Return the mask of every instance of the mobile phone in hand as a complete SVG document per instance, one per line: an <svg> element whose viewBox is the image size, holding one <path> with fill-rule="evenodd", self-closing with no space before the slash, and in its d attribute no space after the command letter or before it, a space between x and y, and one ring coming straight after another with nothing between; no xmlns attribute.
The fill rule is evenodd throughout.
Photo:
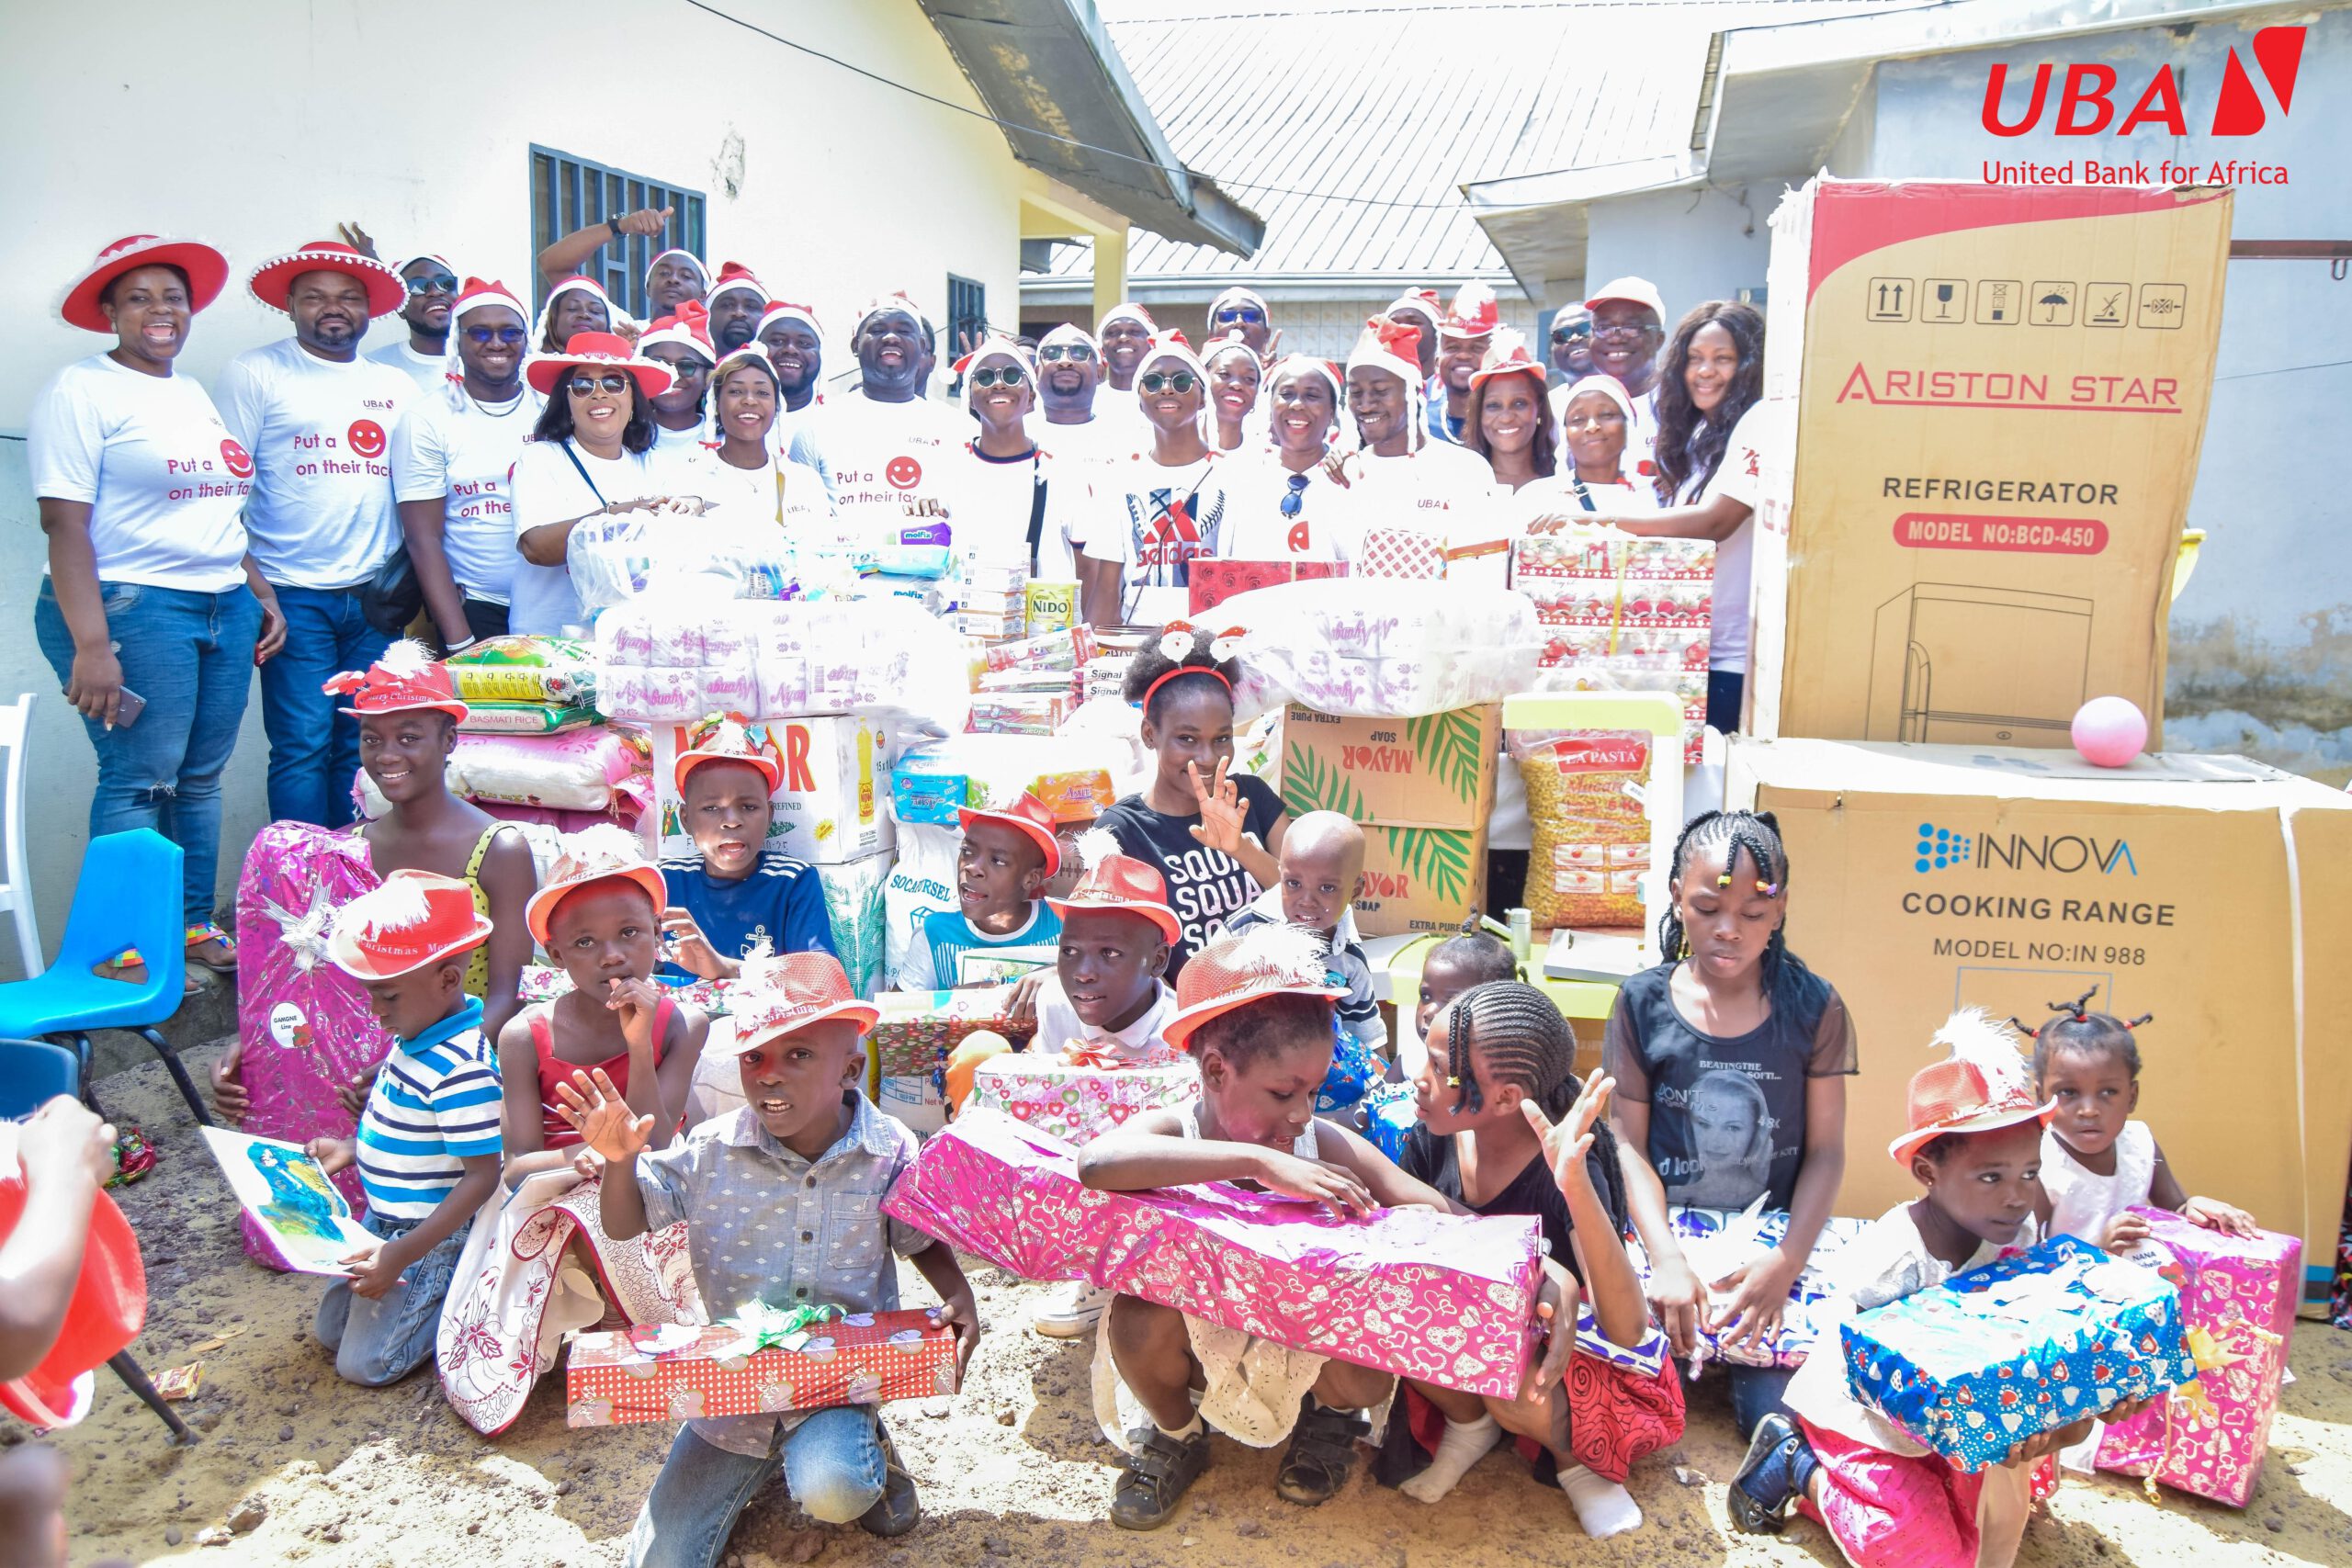
<svg viewBox="0 0 2352 1568"><path fill-rule="evenodd" d="M114 728L127 728L132 726L143 712L146 703L145 699L126 686L119 690L117 712L113 722Z"/></svg>

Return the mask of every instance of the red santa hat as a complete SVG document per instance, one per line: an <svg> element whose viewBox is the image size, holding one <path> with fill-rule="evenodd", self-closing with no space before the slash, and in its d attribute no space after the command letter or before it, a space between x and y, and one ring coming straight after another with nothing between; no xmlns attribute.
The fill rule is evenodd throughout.
<svg viewBox="0 0 2352 1568"><path fill-rule="evenodd" d="M1132 321L1141 325L1148 334L1158 335L1159 330L1147 310L1139 303L1126 301L1115 306L1097 321L1095 331L1098 337L1108 331L1111 324L1122 319Z"/></svg>
<svg viewBox="0 0 2352 1568"><path fill-rule="evenodd" d="M366 671L339 672L322 684L322 691L329 695L351 695L353 704L338 711L356 716L406 711L437 711L463 723L470 709L458 698L447 666L435 660L428 648L413 638L395 640Z"/></svg>
<svg viewBox="0 0 2352 1568"><path fill-rule="evenodd" d="M464 880L411 868L391 871L379 885L339 908L328 939L328 953L336 965L362 983L396 978L477 947L492 933L492 922L476 908L472 890Z"/></svg>
<svg viewBox="0 0 2352 1568"><path fill-rule="evenodd" d="M887 311L904 311L921 326L929 327L929 320L908 294L900 290L878 296L867 302L857 314L853 331L853 338L860 334L872 318Z"/></svg>
<svg viewBox="0 0 2352 1568"><path fill-rule="evenodd" d="M1235 350L1238 350L1255 359L1256 352L1238 332L1229 332L1207 344L1200 355L1201 363L1205 367L1213 364L1225 354Z"/></svg>
<svg viewBox="0 0 2352 1568"><path fill-rule="evenodd" d="M1445 317L1439 295L1432 289L1424 288L1406 291L1389 305L1385 314L1392 316L1409 311L1419 313L1426 319L1433 332Z"/></svg>
<svg viewBox="0 0 2352 1568"><path fill-rule="evenodd" d="M573 274L558 281L550 287L540 311L533 323L530 344L536 352L548 346L549 325L557 301L565 294L584 292L594 295L604 306L608 322L616 326L628 318L603 288L593 279L583 275Z"/></svg>
<svg viewBox="0 0 2352 1568"><path fill-rule="evenodd" d="M638 340L634 352L642 356L655 344L665 344L688 349L708 361L716 361L718 355L707 328L707 310L702 301L687 300L680 303L674 313L654 320Z"/></svg>
<svg viewBox="0 0 2352 1568"><path fill-rule="evenodd" d="M823 334L821 325L811 306L772 299L760 318L755 333L762 333L770 325L780 321L797 321L806 325L810 332L821 340Z"/></svg>
<svg viewBox="0 0 2352 1568"><path fill-rule="evenodd" d="M705 264L690 251L676 246L661 251L649 261L644 279L650 285L654 267L665 260L673 259L681 260L690 265L707 287L709 275Z"/></svg>
<svg viewBox="0 0 2352 1568"><path fill-rule="evenodd" d="M1037 378L1037 368L1031 352L1015 339L1000 332L989 331L974 349L955 361L951 367L952 375L963 379L962 400L967 412L972 409L975 389L967 374L983 358L992 355L1009 357L1020 367L1034 390Z"/></svg>
<svg viewBox="0 0 2352 1568"><path fill-rule="evenodd" d="M705 297L705 304L714 301L719 295L731 289L741 289L752 293L764 304L768 299L767 292L750 268L732 260L721 263L718 273L711 282Z"/></svg>
<svg viewBox="0 0 2352 1568"><path fill-rule="evenodd" d="M1204 385L1207 379L1204 366L1181 330L1171 329L1155 334L1136 365L1138 378L1158 360L1171 360L1189 371Z"/></svg>
<svg viewBox="0 0 2352 1568"><path fill-rule="evenodd" d="M1359 368L1371 368L1398 377L1412 389L1421 386L1418 355L1420 333L1418 328L1385 316L1368 320L1347 360L1345 369L1350 373Z"/></svg>
<svg viewBox="0 0 2352 1568"><path fill-rule="evenodd" d="M1293 353L1278 360L1267 376L1268 388L1283 376L1309 375L1320 377L1329 385L1336 404L1344 402L1344 374L1340 367L1333 362L1301 353Z"/></svg>
<svg viewBox="0 0 2352 1568"><path fill-rule="evenodd" d="M1474 279L1464 283L1457 292L1453 307L1442 323L1443 332L1452 336L1473 339L1490 336L1499 324L1499 304L1495 289L1483 280Z"/></svg>
<svg viewBox="0 0 2352 1568"><path fill-rule="evenodd" d="M530 315L519 299L502 282L469 276L463 281L452 307L451 319L453 322L473 309L487 305L501 306L513 311L519 321L527 323Z"/></svg>

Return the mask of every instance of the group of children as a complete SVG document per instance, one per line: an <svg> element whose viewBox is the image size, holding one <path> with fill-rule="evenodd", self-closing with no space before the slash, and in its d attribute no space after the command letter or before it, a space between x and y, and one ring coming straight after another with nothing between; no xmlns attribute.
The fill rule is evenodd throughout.
<svg viewBox="0 0 2352 1568"><path fill-rule="evenodd" d="M1106 815L1067 895L1053 819L1035 797L963 813L956 906L924 921L912 972L952 987L965 952L1050 945L1055 961L1012 987L1008 1014L1033 1051L1101 1067L1193 1063L1198 1099L1136 1115L1080 1150L1081 1179L1103 1190L1234 1181L1359 1215L1389 1205L1539 1219L1548 1248L1536 1364L1515 1399L1472 1396L1271 1343L1135 1297L1073 1288L1035 1314L1040 1333L1095 1337L1095 1410L1125 1459L1110 1518L1131 1529L1162 1525L1211 1459L1210 1430L1282 1452L1276 1493L1304 1506L1334 1496L1370 1440L1379 1477L1432 1503L1505 1438L1566 1494L1582 1529L1599 1538L1639 1527L1628 1469L1680 1435L1684 1407L1672 1354L1771 1332L1835 1201L1845 1162L1845 1077L1858 1069L1853 1024L1835 989L1786 947L1789 859L1770 814L1707 813L1676 842L1661 964L1627 981L1606 1029L1602 1072L1580 1080L1570 1026L1493 936L1464 933L1429 953L1408 1026L1389 1041L1351 914L1364 863L1362 828L1329 812L1291 818L1262 781L1231 773L1237 669L1184 627L1136 657L1127 681L1156 771ZM320 1303L316 1333L353 1382L388 1383L424 1362L468 1230L501 1186L568 1166L592 1182L604 1240L623 1244L680 1225L704 1314L822 1303L859 1312L896 1307L898 1257L914 1263L968 1359L980 1325L953 1252L882 1212L917 1140L860 1092L876 1012L829 953L812 876L763 847L775 771L737 726L719 724L680 761L678 783L697 859L655 865L621 832L578 836L524 919L571 985L486 1036L467 966L494 929L463 880L402 869L338 912L329 948L395 1042L350 1138L312 1145L329 1169L356 1162L375 1238ZM1832 1260L1847 1311L1894 1300L2056 1228L2120 1248L2137 1238L2130 1206L2154 1201L2204 1224L2244 1230L2243 1213L2184 1192L2133 1109L2140 1065L2132 1029L2083 999L2038 1032L2030 1066L2007 1030L1963 1016L1939 1036L1956 1054L1914 1080L1910 1125L1891 1150L1924 1188ZM1850 1399L1834 1356L1795 1375L1732 1367L1734 1415L1752 1443L1731 1497L1741 1528L1777 1531L1792 1505L1822 1518L1853 1562L2007 1561L2038 1461L2079 1432L2034 1438L1982 1478L1965 1477ZM716 1563L747 1500L778 1467L805 1511L892 1536L915 1526L920 1502L873 1407L688 1423L654 1483L630 1542L631 1563ZM1673 1207L1755 1202L1788 1213L1783 1240L1725 1279L1700 1280L1675 1241ZM1395 1161L1317 1099L1351 1045L1410 1085L1417 1122ZM730 980L727 1029L665 993L662 978ZM951 1105L1007 1042L978 1035L946 1064Z"/></svg>

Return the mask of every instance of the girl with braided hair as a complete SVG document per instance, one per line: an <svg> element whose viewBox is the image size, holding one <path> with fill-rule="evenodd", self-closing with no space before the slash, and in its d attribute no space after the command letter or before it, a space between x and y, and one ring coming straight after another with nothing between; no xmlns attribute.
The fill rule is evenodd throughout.
<svg viewBox="0 0 2352 1568"><path fill-rule="evenodd" d="M1702 1328L1720 1348L1770 1349L1793 1285L1834 1204L1845 1165L1846 1077L1859 1070L1852 1021L1837 992L1788 950L1785 936L1790 859L1771 813L1702 813L1686 827L1672 851L1668 907L1658 930L1664 963L1632 976L1622 988L1604 1037L1604 1070L1617 1084L1611 1116L1624 1167L1631 1218L1652 1265L1649 1294L1679 1354L1694 1351ZM1697 1280L1678 1243L1668 1208L1702 1200L1711 1206L1742 1209L1758 1201L1789 1216L1783 1239L1722 1280ZM1735 1419L1744 1437L1778 1404L1788 1372L1735 1363L1729 1369Z"/></svg>
<svg viewBox="0 0 2352 1568"><path fill-rule="evenodd" d="M2097 986L2071 1003L2052 1003L2052 1015L2034 1034L2033 1067L2038 1097L2054 1111L2042 1134L2043 1235L2067 1234L2118 1253L2127 1252L2148 1235L2146 1221L2132 1210L2149 1206L2176 1212L2193 1224L2245 1238L2255 1234L2253 1216L2231 1204L2186 1193L2145 1122L2130 1119L2138 1103L2141 1060L2134 1032L2151 1017L2128 1020L2087 1010Z"/></svg>
<svg viewBox="0 0 2352 1568"><path fill-rule="evenodd" d="M1424 1503L1438 1501L1507 1430L1538 1469L1554 1471L1588 1536L1604 1538L1638 1528L1644 1517L1623 1484L1633 1461L1679 1439L1684 1424L1682 1393L1622 1237L1627 1224L1625 1193L1613 1138L1602 1117L1612 1086L1605 1077L1580 1083L1573 1070L1577 1044L1566 1021L1540 988L1514 979L1476 985L1445 1004L1430 1024L1427 1060L1414 1081L1419 1122L1408 1134L1398 1167L1464 1212L1487 1215L1532 1215L1541 1221L1550 1254L1573 1278L1600 1337L1629 1351L1650 1348L1645 1371L1615 1365L1578 1348L1564 1378L1517 1400L1488 1399L1408 1382L1406 1416L1384 1446L1382 1477Z"/></svg>

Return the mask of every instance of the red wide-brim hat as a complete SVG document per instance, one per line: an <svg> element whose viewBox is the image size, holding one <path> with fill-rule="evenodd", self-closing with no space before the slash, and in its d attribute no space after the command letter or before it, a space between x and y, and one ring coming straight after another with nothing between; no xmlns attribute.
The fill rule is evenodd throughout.
<svg viewBox="0 0 2352 1568"><path fill-rule="evenodd" d="M48 1429L74 1425L86 1415L94 1400L93 1371L129 1347L142 1327L147 1299L143 1265L135 1234L110 1196L101 1190L93 1201L82 1266L57 1338L32 1371L0 1383L0 1405L32 1426ZM28 1190L12 1146L6 1153L7 1169L0 1178L0 1237L8 1235L20 1223Z"/></svg>
<svg viewBox="0 0 2352 1568"><path fill-rule="evenodd" d="M306 273L322 270L342 271L359 280L367 291L370 319L397 312L407 300L406 283L386 264L339 242L321 241L261 264L249 276L248 287L254 299L270 309L288 314L288 299L295 278Z"/></svg>
<svg viewBox="0 0 2352 1568"><path fill-rule="evenodd" d="M573 333L565 350L531 355L524 370L527 383L539 393L550 395L568 371L577 368L597 369L618 368L635 378L642 393L650 398L669 389L673 379L672 372L658 363L635 355L628 341L612 333L584 332Z"/></svg>
<svg viewBox="0 0 2352 1568"><path fill-rule="evenodd" d="M1001 810L958 807L958 826L967 833L976 822L989 822L1015 829L1037 845L1044 856L1044 873L1049 880L1060 874L1061 850L1051 818L1033 795L1024 795L1010 807Z"/></svg>
<svg viewBox="0 0 2352 1568"><path fill-rule="evenodd" d="M72 326L103 333L114 330L98 305L99 297L114 279L141 266L157 265L175 265L187 275L192 313L208 308L225 287L229 265L223 254L199 242L132 234L102 249L92 265L71 285L60 308L61 318Z"/></svg>
<svg viewBox="0 0 2352 1568"><path fill-rule="evenodd" d="M526 923L535 941L551 950L550 930L552 916L561 900L574 891L603 882L618 880L633 883L648 895L657 916L669 906L666 880L657 867L650 863L638 863L588 871L573 876L555 878L537 889L526 903Z"/></svg>

